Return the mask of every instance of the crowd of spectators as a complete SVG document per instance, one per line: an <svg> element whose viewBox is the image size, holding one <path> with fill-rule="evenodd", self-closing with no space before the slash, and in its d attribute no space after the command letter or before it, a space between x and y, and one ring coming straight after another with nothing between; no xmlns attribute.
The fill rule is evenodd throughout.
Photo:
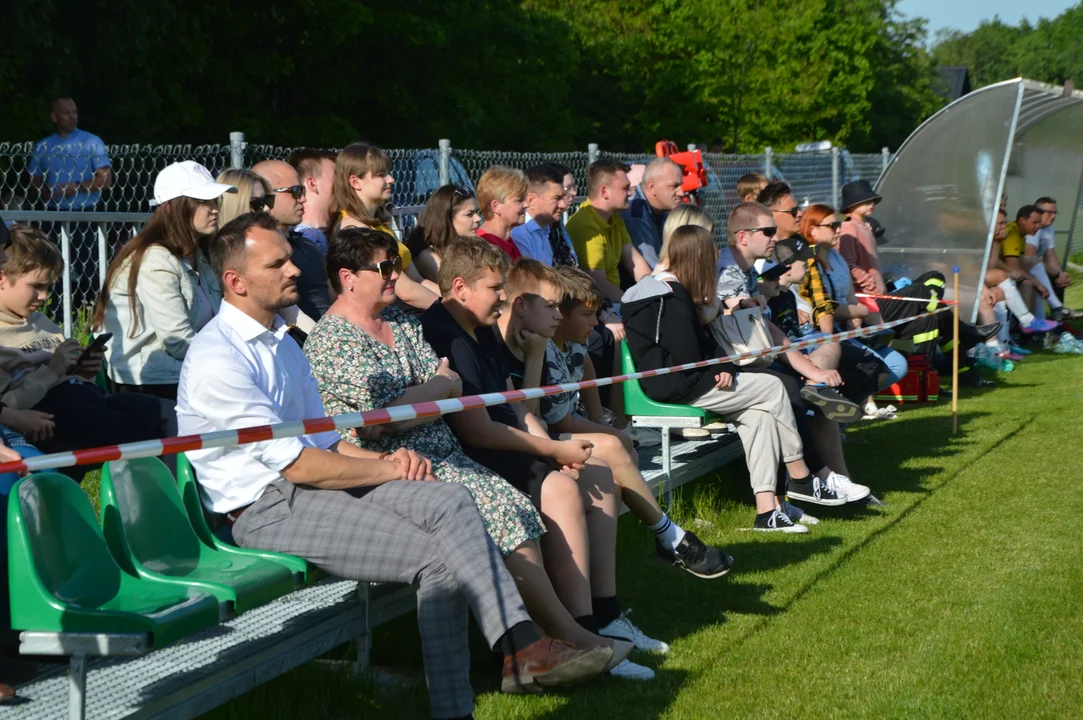
<svg viewBox="0 0 1083 720"><path fill-rule="evenodd" d="M208 432L609 376L618 371L618 345L625 341L639 371L732 355L734 323L753 323L777 352L756 362L733 362L641 380L643 391L656 402L703 407L725 420L701 431L706 443L732 423L744 449L756 511L752 531L807 534L819 521L800 506L879 505L871 487L854 481L846 464L843 435L847 423L894 417L895 407L877 407L876 393L904 379L915 356L936 364L953 341L966 351L969 384L986 385L970 359L978 346L1014 354L1009 332L1048 333L1075 314L1058 298L1072 279L1057 262L1050 237L1057 204L1045 196L999 227L981 304L989 323L963 326L957 339L945 313L923 315L946 299L944 276L890 277L878 259L883 232L872 216L880 197L863 181L844 186L842 212L822 204L802 208L789 187L756 174L740 178L722 249L714 243L712 218L683 196L681 167L664 157L648 162L636 187L622 163L601 159L586 168L586 200L571 214L577 193L571 169L552 162L522 170L492 166L472 189L448 185L435 190L405 242L398 239L391 212L392 165L384 151L358 142L336 153L308 150L215 177L193 160L169 165L155 178L152 219L112 258L90 322L109 341L86 352L40 312L64 265L47 233L25 226L5 227L0 254L0 458L177 435ZM651 531L658 559L699 579L716 579L730 572L735 560L679 525L660 507L638 467L638 452L649 438L627 431L621 393L591 390L413 420L189 453L210 515L241 546L295 554L342 578L418 584L417 605L431 714L439 719L471 716L467 635L469 611L492 649L505 658L501 689L510 693L576 684L603 673L638 682L655 676L632 652L667 652L668 645L632 624L617 592L616 529L621 503ZM91 203L110 180L108 159L91 154L66 171L78 182L60 182L52 161L34 165L36 184L57 208ZM790 342L910 318L895 330L794 351ZM74 103L58 100L53 112L62 139L75 134Z"/></svg>

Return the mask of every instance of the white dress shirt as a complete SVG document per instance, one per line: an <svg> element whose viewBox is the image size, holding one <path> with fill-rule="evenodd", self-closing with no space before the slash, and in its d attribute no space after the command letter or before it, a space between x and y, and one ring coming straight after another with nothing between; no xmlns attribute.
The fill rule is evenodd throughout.
<svg viewBox="0 0 1083 720"><path fill-rule="evenodd" d="M225 300L218 314L194 337L181 369L176 410L180 435L202 433L323 417L324 409L310 365L296 341L287 336L288 327L276 315L272 331ZM280 472L294 462L305 447L329 449L341 440L335 431L294 438L284 438L238 446L187 452L213 513L226 513L257 501L268 484L283 477Z"/></svg>

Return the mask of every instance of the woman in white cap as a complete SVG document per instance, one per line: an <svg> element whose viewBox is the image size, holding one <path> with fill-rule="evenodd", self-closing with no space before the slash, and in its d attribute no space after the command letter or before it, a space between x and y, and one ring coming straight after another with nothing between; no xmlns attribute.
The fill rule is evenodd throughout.
<svg viewBox="0 0 1083 720"><path fill-rule="evenodd" d="M168 165L156 178L151 206L157 208L143 230L123 246L110 265L94 311L92 326L96 331L113 333L107 349L108 374L119 390L142 392L175 401L182 361L195 334L215 315L223 294L206 257L206 243L218 229L220 196L237 188L217 182L206 168L191 160Z"/></svg>

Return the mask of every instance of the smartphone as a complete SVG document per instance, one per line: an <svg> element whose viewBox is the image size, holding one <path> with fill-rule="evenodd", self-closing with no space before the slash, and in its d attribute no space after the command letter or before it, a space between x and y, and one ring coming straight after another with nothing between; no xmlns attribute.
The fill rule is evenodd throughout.
<svg viewBox="0 0 1083 720"><path fill-rule="evenodd" d="M94 340L86 347L77 360L73 367L77 367L83 365L89 358L91 354L104 348L112 338L112 333L105 333L96 336Z"/></svg>

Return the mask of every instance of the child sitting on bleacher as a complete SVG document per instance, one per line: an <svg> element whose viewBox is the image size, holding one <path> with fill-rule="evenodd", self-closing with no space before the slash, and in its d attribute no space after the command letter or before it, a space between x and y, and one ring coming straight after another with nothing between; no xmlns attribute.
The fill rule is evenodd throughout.
<svg viewBox="0 0 1083 720"><path fill-rule="evenodd" d="M81 358L84 350L76 339L65 339L62 329L40 311L63 270L63 260L57 248L40 230L18 224L11 229L11 243L7 250L7 262L0 274L0 399L6 407L18 411L32 410L49 415L51 419L37 416L42 427L34 441L46 452L73 450L176 435L176 419L172 402L136 393L108 394L93 383L102 366L104 351L99 350ZM46 419L54 425L47 429Z"/></svg>

